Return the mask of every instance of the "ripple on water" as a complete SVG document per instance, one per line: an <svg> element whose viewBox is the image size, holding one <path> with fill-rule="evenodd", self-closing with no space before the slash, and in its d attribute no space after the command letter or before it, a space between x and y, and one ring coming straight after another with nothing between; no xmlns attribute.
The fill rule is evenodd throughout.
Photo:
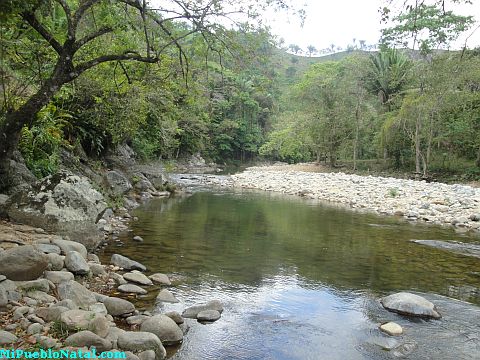
<svg viewBox="0 0 480 360"><path fill-rule="evenodd" d="M466 305L456 307L438 298L433 299L442 305L441 311L451 314L439 321L410 320L384 310L376 300L385 293L406 290L443 294L480 303L478 292L480 267L479 260L411 243L410 239L428 239L451 240L460 237L463 243L474 240L449 229L410 224L397 219L357 213L289 197L248 192L243 193L223 191L220 195L199 192L190 197L152 201L135 211L140 221L133 223L134 234L144 237L144 243L134 243L128 234L122 236L124 248L106 248L101 260L108 261L112 252L119 252L145 264L151 273L162 272L171 275L173 283L172 292L180 300L179 304L158 305L154 310L160 312L175 310L181 312L185 307L215 299L221 300L226 308L220 320L212 324L203 325L187 318L190 329L181 347L169 349L169 355L174 359L376 359L394 358L393 352L382 351L376 341L385 337L378 331L378 323L395 320L407 330L399 341L415 344L412 355L416 359L434 359L466 358L480 342L474 335L480 333L478 314ZM137 304L152 309L158 287L153 287L151 293ZM468 343L463 344L460 334L469 334ZM442 350L447 357L438 356L438 349Z"/></svg>

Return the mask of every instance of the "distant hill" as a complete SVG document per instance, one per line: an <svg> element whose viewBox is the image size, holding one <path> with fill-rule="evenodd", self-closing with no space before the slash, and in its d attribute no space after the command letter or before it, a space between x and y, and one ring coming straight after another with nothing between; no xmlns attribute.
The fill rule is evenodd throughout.
<svg viewBox="0 0 480 360"><path fill-rule="evenodd" d="M272 60L279 85L280 93L288 93L287 88L292 85L298 83L304 74L312 64L330 61L339 61L352 54L375 54L377 51L366 51L362 50L344 51L322 56L314 56L310 57L291 54L282 49L274 49L273 60ZM418 50L402 49L401 51L407 54L411 58L415 60L420 60L425 57ZM442 54L447 50L435 50L432 54ZM427 58L432 57L431 53Z"/></svg>
<svg viewBox="0 0 480 360"><path fill-rule="evenodd" d="M291 54L282 49L275 49L274 52L272 61L279 86L279 93L287 97L291 89L291 85L298 83L309 67L313 64L330 61L339 61L352 54L367 54L372 52L358 50L352 51L344 51L322 56L314 56L310 57Z"/></svg>

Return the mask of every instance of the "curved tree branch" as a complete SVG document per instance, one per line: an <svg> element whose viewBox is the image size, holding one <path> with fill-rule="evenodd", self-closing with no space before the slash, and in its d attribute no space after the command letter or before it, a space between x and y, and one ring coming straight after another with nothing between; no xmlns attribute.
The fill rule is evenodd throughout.
<svg viewBox="0 0 480 360"><path fill-rule="evenodd" d="M77 30L76 29L80 21L83 17L86 11L94 5L99 2L101 1L99 0L80 0L80 5L73 16L72 25L73 29Z"/></svg>
<svg viewBox="0 0 480 360"><path fill-rule="evenodd" d="M77 41L73 44L73 51L75 52L77 51L83 46L89 42L105 34L109 33L113 31L113 28L112 28L108 26L107 27L103 27L99 29L95 32L85 36Z"/></svg>
<svg viewBox="0 0 480 360"><path fill-rule="evenodd" d="M142 62L147 63L155 63L159 61L159 57L146 57L132 51L129 51L122 54L112 54L100 56L96 58L82 63L74 67L73 71L70 75L70 81L76 78L85 71L99 64L112 61L117 61L126 60Z"/></svg>
<svg viewBox="0 0 480 360"><path fill-rule="evenodd" d="M75 27L73 26L71 10L66 1L67 0L56 0L61 6L65 13L67 22L67 27L68 39L72 42L75 38Z"/></svg>
<svg viewBox="0 0 480 360"><path fill-rule="evenodd" d="M61 44L57 41L47 28L46 28L39 22L34 13L26 12L21 14L22 19L25 21L42 36L60 56L63 52L63 48Z"/></svg>

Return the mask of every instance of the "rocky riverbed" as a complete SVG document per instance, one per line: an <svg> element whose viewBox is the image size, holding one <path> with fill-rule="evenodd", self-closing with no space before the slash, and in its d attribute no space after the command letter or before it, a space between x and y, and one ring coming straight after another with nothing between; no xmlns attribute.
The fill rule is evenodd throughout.
<svg viewBox="0 0 480 360"><path fill-rule="evenodd" d="M83 245L58 235L49 234L42 228L0 222L0 329L0 348L34 350L39 348L81 350L86 352L94 346L98 352L104 351L125 352L128 360L165 359L166 347L181 343L189 326L188 321L212 322L220 319L223 307L220 302L214 301L185 309L183 314L174 312L162 313L156 312L155 304L178 301L168 289L171 283L167 275L159 273L147 275L149 270L141 263L116 253L112 256L109 264L101 264L99 258ZM159 291L156 300L152 305L152 311L135 309L135 298L150 291ZM126 226L124 216L112 216L108 224L115 231Z"/></svg>
<svg viewBox="0 0 480 360"><path fill-rule="evenodd" d="M266 167L251 167L241 173L229 176L178 174L171 178L183 187L203 187L215 186L262 190L304 197L343 205L352 209L374 212L383 215L391 215L400 216L412 221L418 221L440 225L452 225L461 230L480 231L480 189L460 184L451 185L440 183L402 179L370 176L363 176L340 173L325 173L294 171L283 171L281 166Z"/></svg>
<svg viewBox="0 0 480 360"><path fill-rule="evenodd" d="M282 171L277 167L273 168L265 167L252 167L241 173L234 175L227 181L223 180L211 181L220 185L277 192L342 204L354 209L362 209L380 214L401 216L409 220L421 221L434 224L452 225L458 228L476 230L480 229L480 189L458 184L451 185L421 181L337 173L317 173L294 171Z"/></svg>

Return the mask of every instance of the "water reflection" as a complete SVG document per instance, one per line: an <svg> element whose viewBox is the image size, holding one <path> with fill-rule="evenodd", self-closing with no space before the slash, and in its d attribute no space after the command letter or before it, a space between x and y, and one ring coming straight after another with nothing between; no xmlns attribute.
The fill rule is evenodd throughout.
<svg viewBox="0 0 480 360"><path fill-rule="evenodd" d="M174 357L180 359L319 359L319 352L329 359L362 359L376 357L371 351L363 351L365 343L372 334L376 333L379 309L374 299L385 293L407 289L441 294L480 303L478 295L480 267L479 260L411 243L410 239L426 239L476 241L465 234L457 234L450 229L410 224L395 218L383 218L370 214L362 214L303 200L262 193L204 192L186 198L152 201L135 212L140 220L133 224L134 233L146 239L143 243L133 243L129 235L124 237L125 246L121 248L107 248L103 258L117 252L142 262L153 272L166 272L179 279L171 290L181 302L167 305L158 311L182 310L187 305L218 299L227 304L222 320L208 326L193 323L189 334ZM142 304L153 306L154 292Z"/></svg>

